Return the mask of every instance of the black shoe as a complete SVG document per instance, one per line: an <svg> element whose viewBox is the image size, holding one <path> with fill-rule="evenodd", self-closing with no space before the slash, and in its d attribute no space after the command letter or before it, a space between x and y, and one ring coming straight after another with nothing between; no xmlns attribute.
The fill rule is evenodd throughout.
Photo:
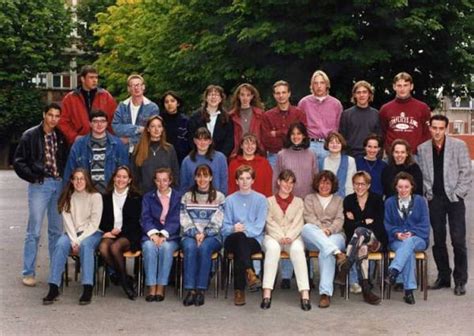
<svg viewBox="0 0 474 336"><path fill-rule="evenodd" d="M405 294L405 296L403 298L404 302L411 305L415 304L415 299L413 293L408 293L410 294Z"/></svg>
<svg viewBox="0 0 474 336"><path fill-rule="evenodd" d="M164 295L160 295L159 294L155 295L155 301L159 302L164 301L165 298Z"/></svg>
<svg viewBox="0 0 474 336"><path fill-rule="evenodd" d="M115 273L111 273L109 276L110 281L112 284L116 286L120 285L121 282L119 274Z"/></svg>
<svg viewBox="0 0 474 336"><path fill-rule="evenodd" d="M307 311L311 310L312 306L311 307L311 303L309 299L301 299L300 304L301 304L301 308L303 311Z"/></svg>
<svg viewBox="0 0 474 336"><path fill-rule="evenodd" d="M83 292L79 300L79 304L82 305L87 305L91 303L91 302L93 287L92 285L84 285L83 288Z"/></svg>
<svg viewBox="0 0 474 336"><path fill-rule="evenodd" d="M59 295L59 290L57 285L53 284L49 284L49 291L46 297L43 298L43 305L49 305L54 303L54 301L56 301Z"/></svg>
<svg viewBox="0 0 474 336"><path fill-rule="evenodd" d="M153 302L157 301L156 295L147 295L145 298L146 302Z"/></svg>
<svg viewBox="0 0 474 336"><path fill-rule="evenodd" d="M291 280L289 279L285 279L285 278L281 280L280 287L282 289L290 289L291 287Z"/></svg>
<svg viewBox="0 0 474 336"><path fill-rule="evenodd" d="M125 293L130 300L135 300L137 296L137 294L133 287L132 283L128 282L129 283L122 283L122 287Z"/></svg>
<svg viewBox="0 0 474 336"><path fill-rule="evenodd" d="M388 274L386 278L385 277L385 282L387 285L392 286L396 283L396 280L400 272L397 269L391 268L388 270Z"/></svg>
<svg viewBox="0 0 474 336"><path fill-rule="evenodd" d="M456 283L454 290L454 295L459 296L465 295L466 293L465 284L461 283Z"/></svg>
<svg viewBox="0 0 474 336"><path fill-rule="evenodd" d="M183 301L183 305L185 306L189 306L194 305L195 301L195 295L194 291L188 291L186 296Z"/></svg>
<svg viewBox="0 0 474 336"><path fill-rule="evenodd" d="M393 288L394 291L397 292L403 292L404 288L402 283L396 283Z"/></svg>
<svg viewBox="0 0 474 336"><path fill-rule="evenodd" d="M271 298L263 298L261 304L260 303L260 308L265 310L270 308L271 306Z"/></svg>
<svg viewBox="0 0 474 336"><path fill-rule="evenodd" d="M195 306L200 306L204 305L205 299L204 292L199 290L196 293L195 301L194 302Z"/></svg>
<svg viewBox="0 0 474 336"><path fill-rule="evenodd" d="M451 286L450 280L443 279L441 278L437 278L435 282L431 285L430 284L429 289L434 290L440 289L443 288L450 288Z"/></svg>

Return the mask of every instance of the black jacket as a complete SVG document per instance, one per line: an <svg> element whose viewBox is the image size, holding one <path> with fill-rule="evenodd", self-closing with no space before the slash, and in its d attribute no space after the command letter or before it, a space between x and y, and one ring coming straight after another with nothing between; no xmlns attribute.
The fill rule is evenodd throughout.
<svg viewBox="0 0 474 336"><path fill-rule="evenodd" d="M140 249L140 241L142 234L140 222L142 199L140 195L130 192L129 191L122 210L123 224L120 235L117 237L124 237L128 239L131 245L130 249L134 252ZM110 232L114 226L114 221L113 199L112 194L105 194L103 197L103 211L99 229L104 232Z"/></svg>
<svg viewBox="0 0 474 336"><path fill-rule="evenodd" d="M234 126L232 121L230 117L227 123L222 123L222 113L228 113L221 110L221 115L218 115L212 137L215 150L223 153L227 158L231 153L234 146ZM189 120L188 125L188 132L189 142L192 146L194 135L197 129L201 127L207 128L207 123L202 117L201 110L196 110L192 115Z"/></svg>
<svg viewBox="0 0 474 336"><path fill-rule="evenodd" d="M31 183L40 183L44 180L45 146L43 123L40 124L29 129L24 132L16 149L14 157L14 167L15 171L19 177ZM63 177L64 169L67 160L68 150L64 135L56 127L54 131L56 135L58 148L56 154L56 162L58 171L61 177Z"/></svg>

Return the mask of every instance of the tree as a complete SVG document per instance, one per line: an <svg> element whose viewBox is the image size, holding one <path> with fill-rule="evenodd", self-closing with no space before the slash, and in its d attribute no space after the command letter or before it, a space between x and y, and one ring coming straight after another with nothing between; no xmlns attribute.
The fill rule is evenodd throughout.
<svg viewBox="0 0 474 336"><path fill-rule="evenodd" d="M134 70L148 75L148 86L158 96L168 89L179 90L191 106L197 106L200 94L209 83L221 84L229 92L240 83L246 81L255 84L270 101L271 84L278 79L288 80L293 88L293 97L299 98L309 93L308 87L311 75L316 69L322 69L328 73L332 81L331 92L349 106L351 87L356 80L366 79L376 87L376 107L391 98L392 77L401 70L413 74L416 90L415 95L428 102L433 108L436 104L435 93L441 85L450 89L454 83L466 83L474 69L473 44L473 5L469 1L428 2L421 0L378 0L322 0L317 2L308 0L258 0L220 1L200 0L147 2L122 0L99 17L96 33L99 37L99 43L107 52L99 57L98 63L107 74L107 83L118 89L117 79Z"/></svg>
<svg viewBox="0 0 474 336"><path fill-rule="evenodd" d="M25 129L38 122L41 117L41 107L40 92L34 88L31 80L37 73L60 70L67 62L63 50L67 45L71 26L68 12L62 0L48 0L36 1L20 0L16 1L0 0L1 10L0 14L0 143L4 151L8 150L8 146L11 140L17 138ZM5 153L0 153L0 158L5 159Z"/></svg>

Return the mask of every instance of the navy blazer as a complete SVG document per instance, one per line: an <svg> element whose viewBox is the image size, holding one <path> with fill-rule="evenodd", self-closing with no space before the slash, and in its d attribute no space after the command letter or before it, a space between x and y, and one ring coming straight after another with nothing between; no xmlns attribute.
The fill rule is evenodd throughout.
<svg viewBox="0 0 474 336"><path fill-rule="evenodd" d="M158 231L165 230L168 232L169 236L168 240L173 240L178 241L180 237L179 235L180 231L180 214L181 194L173 188L171 193L169 209L165 219L165 223L163 225L160 221L160 217L163 209L160 199L157 195L157 191L156 189L145 194L142 201L141 224L143 233L142 242L150 239L147 234L149 231L154 229Z"/></svg>

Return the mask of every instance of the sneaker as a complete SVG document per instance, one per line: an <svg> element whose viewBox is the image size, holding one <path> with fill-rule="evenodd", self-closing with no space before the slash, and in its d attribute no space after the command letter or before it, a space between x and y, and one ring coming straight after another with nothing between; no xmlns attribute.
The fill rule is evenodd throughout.
<svg viewBox="0 0 474 336"><path fill-rule="evenodd" d="M353 283L355 284L350 285L350 292L354 294L358 294L362 292L362 288L361 287L358 283Z"/></svg>
<svg viewBox="0 0 474 336"><path fill-rule="evenodd" d="M34 276L24 276L22 280L23 285L30 287L34 287L36 284L36 280Z"/></svg>

